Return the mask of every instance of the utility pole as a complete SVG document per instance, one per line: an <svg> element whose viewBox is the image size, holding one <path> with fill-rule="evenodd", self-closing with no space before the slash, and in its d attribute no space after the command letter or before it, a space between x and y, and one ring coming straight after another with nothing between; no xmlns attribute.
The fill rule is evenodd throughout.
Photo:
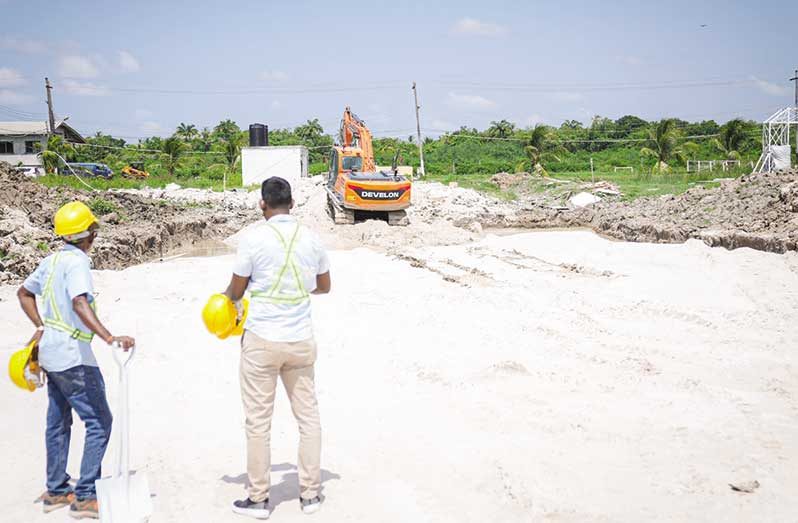
<svg viewBox="0 0 798 523"><path fill-rule="evenodd" d="M793 78L790 79L791 82L792 80L795 84L795 98L794 103L796 108L798 108L798 69L797 69Z"/></svg>
<svg viewBox="0 0 798 523"><path fill-rule="evenodd" d="M420 177L425 177L425 168L423 152L423 145L420 127L419 111L420 107L418 103L418 98L417 94L416 83L413 81L412 88L414 95L415 107L415 111L417 126L417 137L419 152L420 162L420 166L419 173Z"/></svg>
<svg viewBox="0 0 798 523"><path fill-rule="evenodd" d="M53 108L52 97L51 90L52 92L52 87L49 80L46 76L45 81L47 96L47 100L49 120L49 130L48 134L51 135L55 132L55 121Z"/></svg>

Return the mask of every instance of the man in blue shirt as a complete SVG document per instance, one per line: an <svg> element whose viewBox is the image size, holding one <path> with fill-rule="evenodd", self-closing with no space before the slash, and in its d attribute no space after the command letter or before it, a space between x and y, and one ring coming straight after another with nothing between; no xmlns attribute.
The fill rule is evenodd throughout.
<svg viewBox="0 0 798 523"><path fill-rule="evenodd" d="M76 518L98 518L95 482L101 475L101 465L111 433L112 417L106 398L104 381L89 344L96 335L108 344L116 344L128 351L136 342L129 336L113 336L96 316L91 271L91 260L87 255L97 235L98 221L87 206L80 202L70 202L59 209L54 218L56 235L65 241L64 247L56 253L45 258L23 284L17 293L22 309L37 328L33 338L38 344L38 363L46 373L49 399L46 434L47 462L47 490L41 497L45 513L70 504L70 515ZM72 423L72 409L86 425L85 444L79 479L73 492L66 470Z"/></svg>

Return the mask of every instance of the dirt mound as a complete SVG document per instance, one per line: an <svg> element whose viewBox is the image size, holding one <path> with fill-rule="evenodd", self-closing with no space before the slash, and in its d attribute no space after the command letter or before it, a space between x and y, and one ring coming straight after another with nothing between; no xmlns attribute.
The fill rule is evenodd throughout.
<svg viewBox="0 0 798 523"><path fill-rule="evenodd" d="M247 223L258 219L258 214L243 208L221 208L200 202L183 203L161 198L154 198L118 191L91 192L79 191L62 187L49 188L35 182L6 163L0 163L0 282L16 282L30 273L42 258L60 247L61 242L54 237L51 220L58 207L68 201L78 199L90 205L102 222L102 231L91 254L95 269L119 269L181 249L200 241L225 238Z"/></svg>
<svg viewBox="0 0 798 523"><path fill-rule="evenodd" d="M509 173L503 172L495 174L491 177L490 181L496 185L502 190L505 191L525 183L527 183L534 177L529 173L524 172L518 173Z"/></svg>
<svg viewBox="0 0 798 523"><path fill-rule="evenodd" d="M585 220L592 214L586 224L598 232L627 241L678 243L691 238L699 239L711 246L722 246L730 249L744 247L779 253L798 249L798 170L775 173L759 173L746 175L736 180L724 181L719 188L708 189L697 187L677 196L667 195L655 198L641 198L630 202L600 203L582 215Z"/></svg>

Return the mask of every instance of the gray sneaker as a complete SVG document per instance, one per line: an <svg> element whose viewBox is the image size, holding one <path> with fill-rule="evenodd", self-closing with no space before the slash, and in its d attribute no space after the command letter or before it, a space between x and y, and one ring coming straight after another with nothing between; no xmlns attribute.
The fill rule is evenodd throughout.
<svg viewBox="0 0 798 523"><path fill-rule="evenodd" d="M268 505L269 501L268 499L258 503L251 501L248 497L247 499L234 501L232 509L234 513L258 519L268 519L270 515L270 510Z"/></svg>
<svg viewBox="0 0 798 523"><path fill-rule="evenodd" d="M300 498L300 502L301 508L303 513L307 514L311 514L315 513L319 511L321 504L321 498L317 496L311 499L306 499Z"/></svg>

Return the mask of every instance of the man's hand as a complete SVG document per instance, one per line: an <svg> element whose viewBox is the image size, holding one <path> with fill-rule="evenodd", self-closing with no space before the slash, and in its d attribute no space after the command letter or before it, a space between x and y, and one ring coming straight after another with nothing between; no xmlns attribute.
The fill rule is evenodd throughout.
<svg viewBox="0 0 798 523"><path fill-rule="evenodd" d="M39 343L43 335L43 329L37 329L34 333L33 335L28 342L28 346L29 345L34 342L34 346L38 346Z"/></svg>
<svg viewBox="0 0 798 523"><path fill-rule="evenodd" d="M244 305L242 300L234 301L234 305L236 310L236 326L240 323L243 318L244 312L245 312Z"/></svg>
<svg viewBox="0 0 798 523"><path fill-rule="evenodd" d="M118 344L126 353L131 348L135 346L135 339L131 337L127 336L112 336L110 344Z"/></svg>

